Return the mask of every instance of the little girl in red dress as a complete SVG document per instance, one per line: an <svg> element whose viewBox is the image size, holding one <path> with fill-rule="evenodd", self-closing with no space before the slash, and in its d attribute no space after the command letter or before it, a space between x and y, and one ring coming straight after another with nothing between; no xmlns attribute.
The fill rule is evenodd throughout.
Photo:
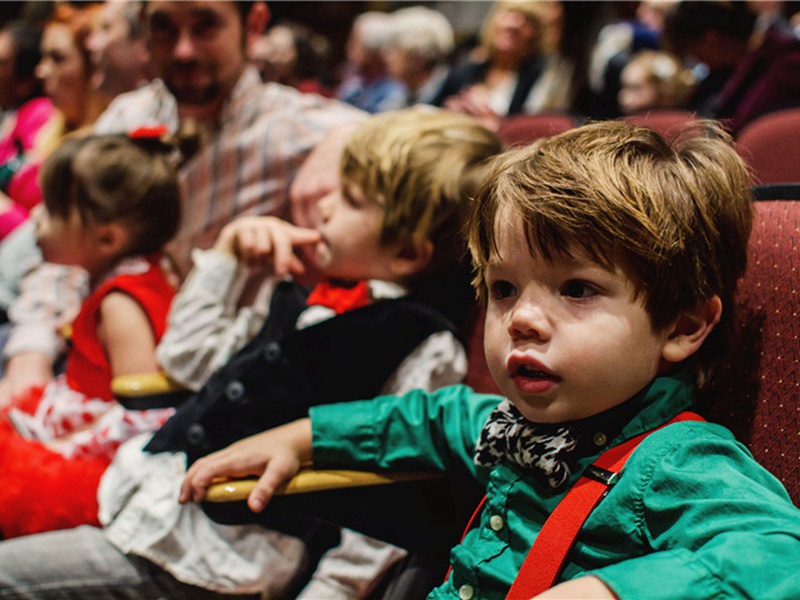
<svg viewBox="0 0 800 600"><path fill-rule="evenodd" d="M155 347L166 327L166 316L175 291L161 268L160 248L175 234L180 214L179 188L169 146L154 138L129 138L125 136L92 136L67 141L46 160L41 175L44 205L34 213L37 241L47 262L76 265L86 269L92 288L73 324L65 373L43 388L35 388L15 400L0 413L0 532L5 538L86 524L98 525L96 493L99 479L121 443L141 432L159 428L172 413L172 409L128 410L114 400L110 381L117 375L156 370Z"/></svg>

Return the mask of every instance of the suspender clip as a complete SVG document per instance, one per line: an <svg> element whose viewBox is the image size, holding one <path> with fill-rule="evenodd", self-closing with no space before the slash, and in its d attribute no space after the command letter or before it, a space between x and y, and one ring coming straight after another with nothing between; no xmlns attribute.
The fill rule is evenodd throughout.
<svg viewBox="0 0 800 600"><path fill-rule="evenodd" d="M610 488L616 483L618 477L618 473L604 469L593 464L586 468L583 474L586 477L601 483Z"/></svg>

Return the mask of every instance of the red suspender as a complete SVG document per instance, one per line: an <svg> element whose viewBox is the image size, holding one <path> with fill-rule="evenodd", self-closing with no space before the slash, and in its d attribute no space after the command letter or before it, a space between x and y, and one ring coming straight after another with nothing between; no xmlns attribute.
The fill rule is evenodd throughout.
<svg viewBox="0 0 800 600"><path fill-rule="evenodd" d="M536 538L505 600L528 600L552 587L561 570L582 526L590 514L612 486L625 463L636 448L650 433L675 422L691 420L700 421L705 420L695 413L684 411L663 425L629 440L602 453L595 462L586 469L583 475L569 491L548 518Z"/></svg>

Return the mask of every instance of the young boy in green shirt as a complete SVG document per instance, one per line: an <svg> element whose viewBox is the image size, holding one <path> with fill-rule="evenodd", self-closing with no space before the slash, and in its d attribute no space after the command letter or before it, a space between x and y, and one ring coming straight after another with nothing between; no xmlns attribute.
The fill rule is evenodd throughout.
<svg viewBox="0 0 800 600"><path fill-rule="evenodd" d="M729 342L734 287L744 271L753 211L748 172L723 135L713 128L707 136L666 141L655 132L617 121L585 126L501 156L475 203L468 233L478 294L486 301L485 348L488 366L505 399L457 387L311 409L309 418L248 438L193 464L181 489L181 501L200 500L213 478L262 475L248 502L253 511L262 511L275 489L310 461L317 467L416 468L446 471L461 462L487 487L487 501L478 524L451 553L452 574L430 597L504 598L548 516L601 453L645 432L652 432L635 450L613 486L586 519L557 582L542 598L794 598L800 588L800 514L779 482L758 464L724 427L699 421L681 421L654 431L691 406L697 390L709 381Z"/></svg>

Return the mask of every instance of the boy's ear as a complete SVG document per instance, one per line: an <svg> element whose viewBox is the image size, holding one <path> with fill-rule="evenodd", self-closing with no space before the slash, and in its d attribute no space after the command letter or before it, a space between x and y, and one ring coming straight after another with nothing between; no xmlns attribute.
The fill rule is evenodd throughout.
<svg viewBox="0 0 800 600"><path fill-rule="evenodd" d="M715 295L692 310L681 313L675 322L662 351L662 358L671 363L679 363L688 358L698 351L707 337L720 320L722 313L722 302L719 296Z"/></svg>
<svg viewBox="0 0 800 600"><path fill-rule="evenodd" d="M419 244L406 244L398 248L397 252L391 260L390 267L394 275L401 279L405 279L416 275L422 271L430 263L433 256L434 246L430 240L426 240Z"/></svg>

